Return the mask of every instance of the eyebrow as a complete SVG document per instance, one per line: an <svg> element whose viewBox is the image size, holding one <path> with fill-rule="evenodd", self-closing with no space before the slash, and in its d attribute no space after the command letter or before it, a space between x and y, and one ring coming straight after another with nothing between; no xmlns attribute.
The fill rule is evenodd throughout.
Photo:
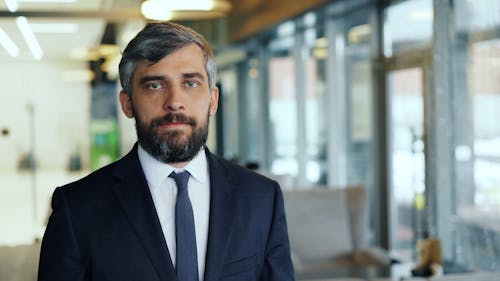
<svg viewBox="0 0 500 281"><path fill-rule="evenodd" d="M163 76L144 76L146 77L142 77L139 81L139 84L143 84L150 81L157 81L159 80L164 81L168 80Z"/></svg>
<svg viewBox="0 0 500 281"><path fill-rule="evenodd" d="M181 75L185 78L197 78L203 81L205 81L205 77L200 73L198 72L195 72L191 73L184 73Z"/></svg>
<svg viewBox="0 0 500 281"><path fill-rule="evenodd" d="M168 81L168 80L165 76L157 75L153 75L151 76L147 76L143 77L139 80L139 84L143 84L150 81ZM203 81L205 81L205 77L200 73L198 72L195 72L191 73L183 73L181 74L182 78L197 78Z"/></svg>

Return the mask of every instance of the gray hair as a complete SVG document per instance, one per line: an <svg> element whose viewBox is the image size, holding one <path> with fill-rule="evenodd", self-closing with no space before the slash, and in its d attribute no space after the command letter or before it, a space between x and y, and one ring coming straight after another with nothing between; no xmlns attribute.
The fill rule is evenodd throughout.
<svg viewBox="0 0 500 281"><path fill-rule="evenodd" d="M129 42L122 54L122 58L119 65L119 71L120 81L123 89L128 95L132 95L133 83L133 76L138 61L147 61L154 64L173 52L181 48L194 43L201 48L205 62L205 69L207 73L210 91L215 88L216 80L216 65L211 48L203 36L190 28L169 22L150 22Z"/></svg>

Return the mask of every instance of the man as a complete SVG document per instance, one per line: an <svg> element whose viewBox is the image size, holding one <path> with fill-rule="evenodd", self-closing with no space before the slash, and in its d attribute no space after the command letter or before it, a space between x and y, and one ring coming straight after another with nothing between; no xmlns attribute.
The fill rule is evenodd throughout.
<svg viewBox="0 0 500 281"><path fill-rule="evenodd" d="M56 189L52 201L52 211L42 243L38 281L112 280L121 281L164 281L267 280L271 281L294 280L282 196L278 183L214 156L205 146L209 117L217 111L218 91L215 85L216 68L211 50L203 37L194 31L183 26L165 22L148 24L125 48L119 70L122 87L119 97L122 110L127 117L135 118L138 142L126 156L78 181Z"/></svg>

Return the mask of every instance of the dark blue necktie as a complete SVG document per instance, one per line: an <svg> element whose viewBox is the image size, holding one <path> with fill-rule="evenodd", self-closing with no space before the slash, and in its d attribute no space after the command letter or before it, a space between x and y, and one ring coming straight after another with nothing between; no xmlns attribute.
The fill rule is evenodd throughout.
<svg viewBox="0 0 500 281"><path fill-rule="evenodd" d="M188 195L187 184L190 176L189 172L185 171L177 174L173 172L168 176L175 180L178 191L175 213L176 227L176 270L179 281L198 281L197 249L196 244L195 227L192 206Z"/></svg>

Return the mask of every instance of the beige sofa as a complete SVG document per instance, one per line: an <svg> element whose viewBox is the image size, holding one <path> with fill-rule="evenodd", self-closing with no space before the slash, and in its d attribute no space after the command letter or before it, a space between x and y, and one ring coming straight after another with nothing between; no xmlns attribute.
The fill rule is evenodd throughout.
<svg viewBox="0 0 500 281"><path fill-rule="evenodd" d="M321 187L309 188L297 188L285 190L284 196L292 254L297 280L305 280L338 277L356 277L367 278L383 274L377 271L383 270L388 271L390 260L386 251L377 247L369 246L367 234L368 230L368 205L366 192L363 187L355 186L356 187L336 188Z"/></svg>

